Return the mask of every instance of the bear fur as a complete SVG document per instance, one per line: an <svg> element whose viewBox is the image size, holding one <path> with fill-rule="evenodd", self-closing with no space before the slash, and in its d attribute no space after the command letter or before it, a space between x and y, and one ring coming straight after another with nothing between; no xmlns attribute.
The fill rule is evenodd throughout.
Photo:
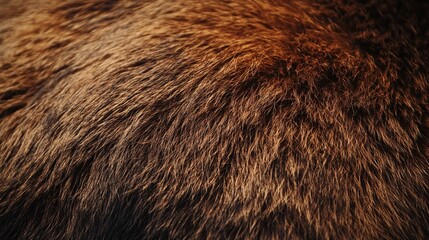
<svg viewBox="0 0 429 240"><path fill-rule="evenodd" d="M0 0L0 239L425 239L429 239L429 33L428 2L414 0L289 0L205 0L149 1L84 0Z"/></svg>

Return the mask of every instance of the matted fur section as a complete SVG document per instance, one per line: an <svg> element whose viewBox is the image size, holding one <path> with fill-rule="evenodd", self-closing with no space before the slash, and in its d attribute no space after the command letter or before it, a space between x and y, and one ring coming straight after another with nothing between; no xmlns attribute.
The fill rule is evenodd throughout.
<svg viewBox="0 0 429 240"><path fill-rule="evenodd" d="M0 239L325 239L429 239L429 141L428 89L429 37L428 5L419 1L261 0L225 1L167 0L135 1L94 0L84 1L0 0Z"/></svg>

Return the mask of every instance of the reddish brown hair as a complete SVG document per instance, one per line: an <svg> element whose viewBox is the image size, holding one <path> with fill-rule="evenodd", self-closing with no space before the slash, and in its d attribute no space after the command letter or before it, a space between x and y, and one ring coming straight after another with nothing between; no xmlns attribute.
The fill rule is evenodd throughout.
<svg viewBox="0 0 429 240"><path fill-rule="evenodd" d="M418 1L267 0L225 1L214 0L142 1L93 0L87 1L22 1L0 0L0 239L143 239L160 238L185 239L215 238L221 239L425 239L429 238L429 161L428 73L429 39L428 4Z"/></svg>

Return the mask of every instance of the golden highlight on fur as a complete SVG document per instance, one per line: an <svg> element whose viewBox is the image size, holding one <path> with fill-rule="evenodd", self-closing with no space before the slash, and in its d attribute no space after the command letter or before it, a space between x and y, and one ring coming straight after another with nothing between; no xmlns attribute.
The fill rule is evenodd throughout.
<svg viewBox="0 0 429 240"><path fill-rule="evenodd" d="M414 0L242 0L176 0L123 0L0 0L0 239L429 239L429 33L428 2Z"/></svg>

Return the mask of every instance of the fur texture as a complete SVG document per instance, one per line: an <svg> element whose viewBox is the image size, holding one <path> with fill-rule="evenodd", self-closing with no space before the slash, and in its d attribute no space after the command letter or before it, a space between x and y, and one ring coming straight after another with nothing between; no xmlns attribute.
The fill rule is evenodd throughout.
<svg viewBox="0 0 429 240"><path fill-rule="evenodd" d="M428 76L429 36L428 5L422 1L396 0L382 1L310 0L258 0L229 1L163 0L138 1L96 0L82 1L0 0L0 239L268 239L429 239L429 233L429 138Z"/></svg>

